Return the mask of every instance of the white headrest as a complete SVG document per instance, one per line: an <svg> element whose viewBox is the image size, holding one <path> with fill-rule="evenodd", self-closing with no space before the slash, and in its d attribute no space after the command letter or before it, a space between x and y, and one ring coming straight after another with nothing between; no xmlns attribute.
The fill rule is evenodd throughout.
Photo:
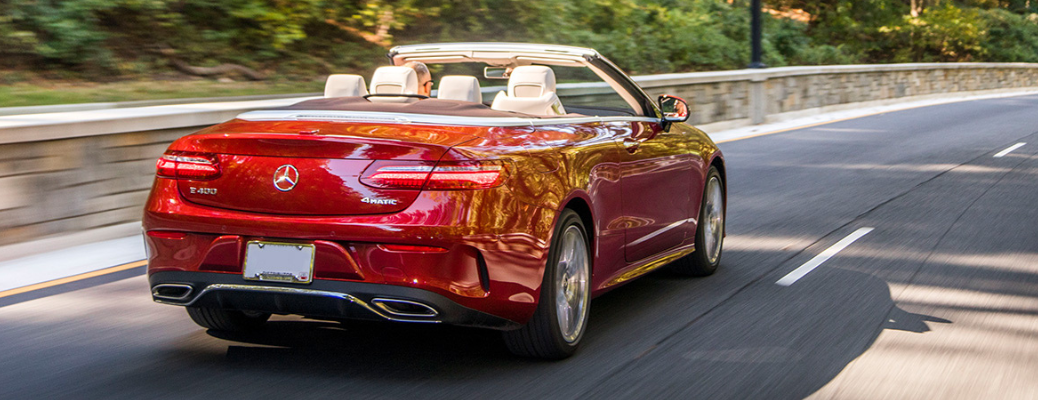
<svg viewBox="0 0 1038 400"><path fill-rule="evenodd" d="M470 76L445 76L441 78L438 88L437 99L459 100L478 103L482 103L482 96L477 78Z"/></svg>
<svg viewBox="0 0 1038 400"><path fill-rule="evenodd" d="M358 96L363 96L368 94L367 87L364 79L361 75L343 74L335 74L328 76L324 92L324 97L329 98L335 97Z"/></svg>
<svg viewBox="0 0 1038 400"><path fill-rule="evenodd" d="M537 97L514 97L506 95L505 92L498 92L491 106L493 110L509 111L535 115L545 115L550 116L567 114L557 95L553 92L548 92L541 96Z"/></svg>
<svg viewBox="0 0 1038 400"><path fill-rule="evenodd" d="M416 72L412 68L401 66L386 66L377 68L373 75L370 87L371 94L417 94L418 86L418 81Z"/></svg>
<svg viewBox="0 0 1038 400"><path fill-rule="evenodd" d="M554 73L551 68L544 66L521 66L513 69L510 75L508 86L508 95L512 97L540 97L546 93L556 91L556 81Z"/></svg>

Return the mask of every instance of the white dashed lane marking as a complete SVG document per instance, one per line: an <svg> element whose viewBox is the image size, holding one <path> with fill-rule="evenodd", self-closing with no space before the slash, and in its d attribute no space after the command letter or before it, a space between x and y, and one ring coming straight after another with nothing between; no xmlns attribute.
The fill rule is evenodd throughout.
<svg viewBox="0 0 1038 400"><path fill-rule="evenodd" d="M828 248L796 269L777 281L776 284L782 286L789 286L797 281L860 238L875 229L871 227L864 227L855 231L832 246Z"/></svg>
<svg viewBox="0 0 1038 400"><path fill-rule="evenodd" d="M1023 142L1021 142L1013 145L997 153L992 157L996 158L1000 158L1017 149L1025 145L1027 143Z"/></svg>

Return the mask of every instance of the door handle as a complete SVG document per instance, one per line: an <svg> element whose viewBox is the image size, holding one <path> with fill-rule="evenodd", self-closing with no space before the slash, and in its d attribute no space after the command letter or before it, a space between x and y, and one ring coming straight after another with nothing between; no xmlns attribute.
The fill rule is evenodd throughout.
<svg viewBox="0 0 1038 400"><path fill-rule="evenodd" d="M624 138L623 141L623 145L627 151L632 153L636 151L642 142L642 141L637 139L631 138Z"/></svg>

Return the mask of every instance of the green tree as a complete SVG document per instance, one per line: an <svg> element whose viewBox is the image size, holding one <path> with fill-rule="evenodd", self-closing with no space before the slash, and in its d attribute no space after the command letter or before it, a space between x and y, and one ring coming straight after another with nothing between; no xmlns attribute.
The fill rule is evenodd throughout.
<svg viewBox="0 0 1038 400"><path fill-rule="evenodd" d="M892 62L939 62L974 61L985 56L987 50L980 44L987 33L978 11L974 9L962 9L946 3L944 6L926 9L917 17L905 16L901 23L884 27L883 32L890 34L893 53Z"/></svg>
<svg viewBox="0 0 1038 400"><path fill-rule="evenodd" d="M980 16L987 31L981 41L980 46L985 49L985 54L980 56L979 60L988 61L1011 62L1038 62L1038 14L1021 15L1002 9L992 9L980 12Z"/></svg>

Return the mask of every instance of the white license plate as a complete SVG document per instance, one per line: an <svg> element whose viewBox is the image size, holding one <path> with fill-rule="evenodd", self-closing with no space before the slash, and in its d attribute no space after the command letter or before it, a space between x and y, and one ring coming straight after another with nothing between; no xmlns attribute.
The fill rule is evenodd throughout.
<svg viewBox="0 0 1038 400"><path fill-rule="evenodd" d="M271 281L293 283L310 283L312 279L314 252L314 244L304 244L258 241L249 241L247 245L244 269L244 280Z"/></svg>

